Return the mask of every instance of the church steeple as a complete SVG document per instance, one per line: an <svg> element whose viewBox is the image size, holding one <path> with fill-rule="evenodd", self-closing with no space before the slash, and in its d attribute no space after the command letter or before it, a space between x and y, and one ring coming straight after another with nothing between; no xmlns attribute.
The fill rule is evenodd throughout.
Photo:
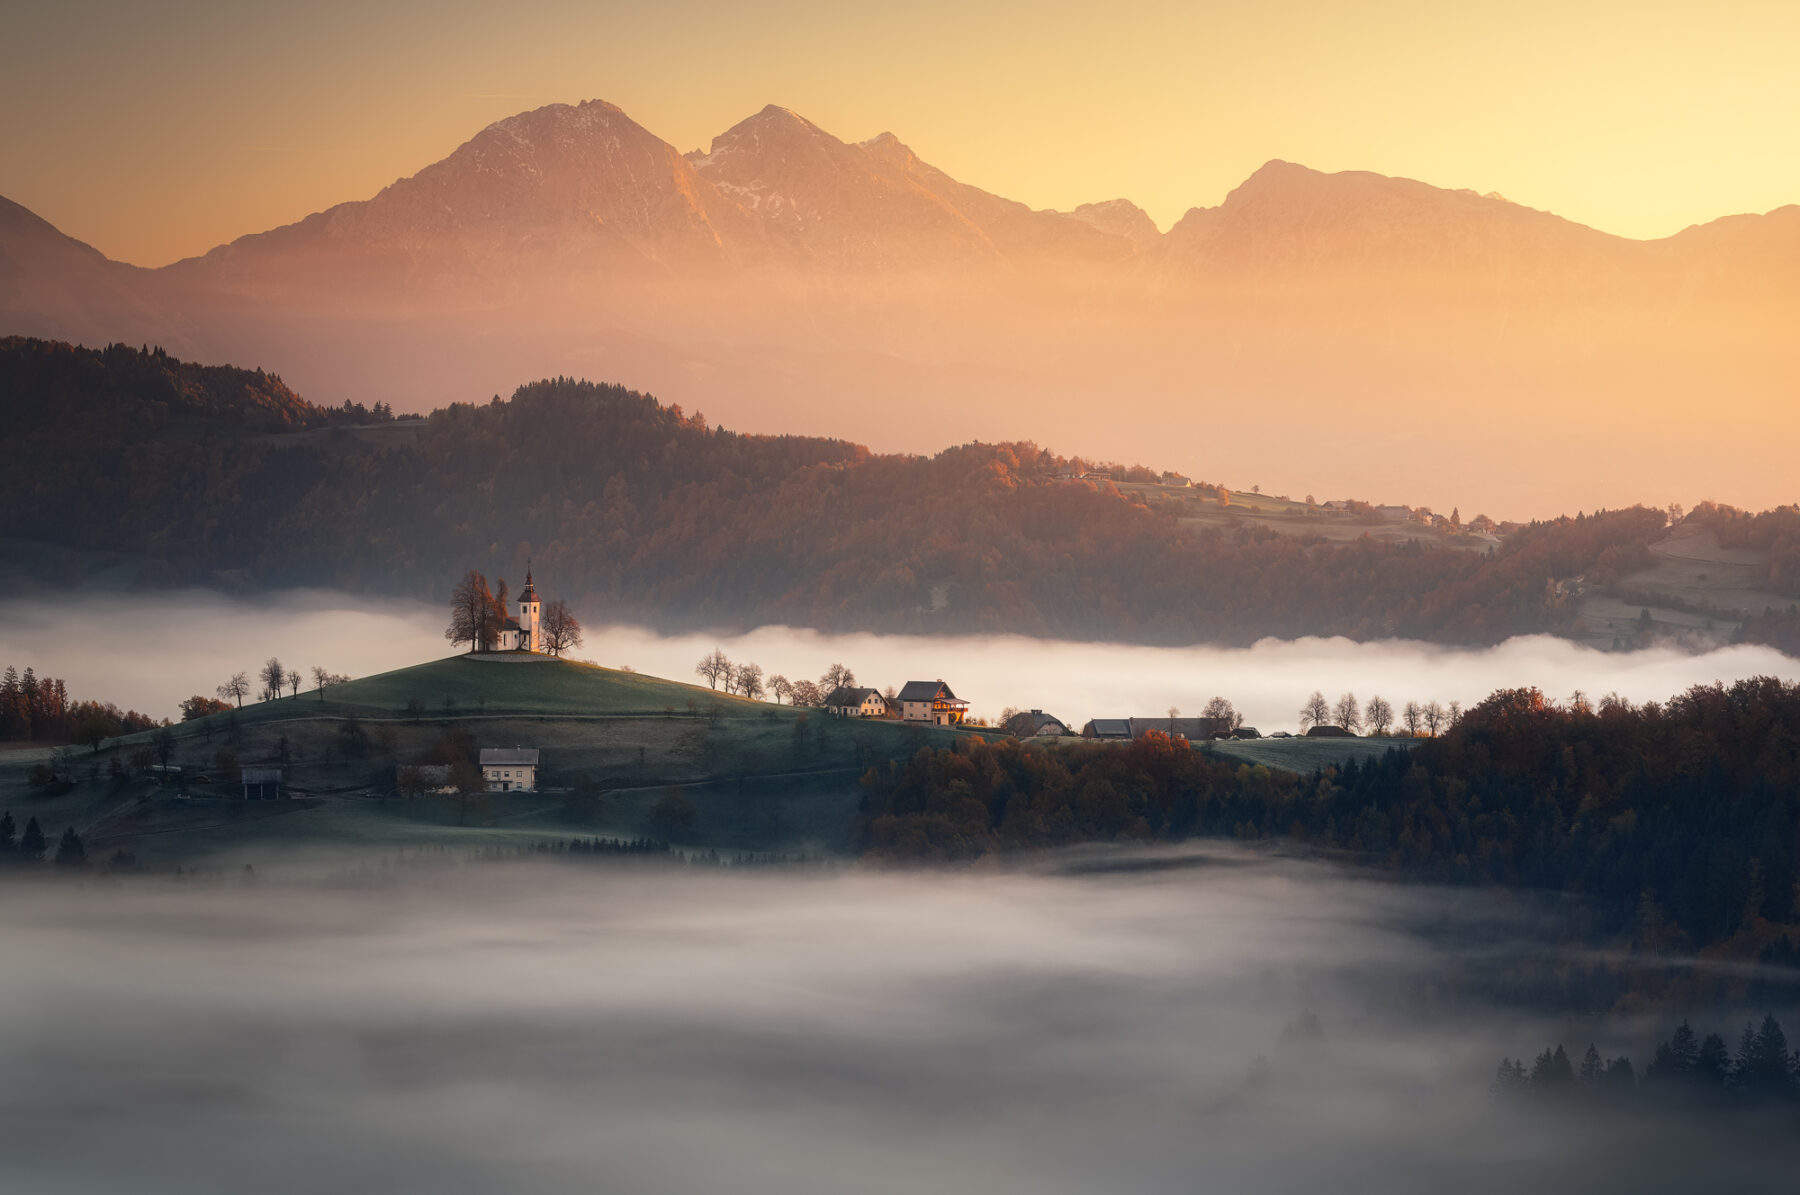
<svg viewBox="0 0 1800 1195"><path fill-rule="evenodd" d="M528 561L527 581L519 597L519 610L518 621L521 633L522 647L533 652L541 651L541 640L540 603Z"/></svg>

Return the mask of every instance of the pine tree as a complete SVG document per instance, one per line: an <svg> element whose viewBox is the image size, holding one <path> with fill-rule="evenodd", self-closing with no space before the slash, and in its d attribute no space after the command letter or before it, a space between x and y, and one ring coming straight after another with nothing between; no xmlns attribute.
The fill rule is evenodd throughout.
<svg viewBox="0 0 1800 1195"><path fill-rule="evenodd" d="M76 869L85 867L87 861L83 843L73 827L67 827L60 839L53 863L59 868Z"/></svg>
<svg viewBox="0 0 1800 1195"><path fill-rule="evenodd" d="M1592 1084L1597 1082L1605 1075L1605 1065L1595 1045L1591 1042L1583 1056L1578 1075L1583 1084Z"/></svg>
<svg viewBox="0 0 1800 1195"><path fill-rule="evenodd" d="M18 850L20 859L27 862L41 862L47 848L47 843L35 817L30 817L21 838Z"/></svg>
<svg viewBox="0 0 1800 1195"><path fill-rule="evenodd" d="M16 840L16 826L11 814L8 810L0 818L0 859L15 853L17 848Z"/></svg>
<svg viewBox="0 0 1800 1195"><path fill-rule="evenodd" d="M1723 1089L1731 1074L1731 1059L1724 1039L1715 1033L1711 1033L1701 1042L1690 1077L1697 1085L1712 1090Z"/></svg>
<svg viewBox="0 0 1800 1195"><path fill-rule="evenodd" d="M1765 1099L1781 1098L1793 1094L1794 1083L1785 1033L1773 1014L1767 1014L1759 1027L1753 1030L1749 1023L1745 1026L1731 1074L1733 1086L1748 1095Z"/></svg>

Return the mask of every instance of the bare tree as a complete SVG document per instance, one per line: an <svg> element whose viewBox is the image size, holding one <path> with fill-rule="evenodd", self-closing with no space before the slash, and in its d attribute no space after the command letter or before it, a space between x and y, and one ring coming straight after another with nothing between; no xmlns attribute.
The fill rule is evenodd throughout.
<svg viewBox="0 0 1800 1195"><path fill-rule="evenodd" d="M1423 724L1423 709L1414 701L1408 701L1403 710L1403 719L1409 735L1417 738Z"/></svg>
<svg viewBox="0 0 1800 1195"><path fill-rule="evenodd" d="M739 666L735 671L735 683L739 694L753 700L760 700L764 695L763 669L758 664L751 662Z"/></svg>
<svg viewBox="0 0 1800 1195"><path fill-rule="evenodd" d="M540 628L544 650L554 656L560 656L563 651L579 647L583 641L583 629L565 602L560 598L544 604L540 619Z"/></svg>
<svg viewBox="0 0 1800 1195"><path fill-rule="evenodd" d="M776 704L780 704L784 698L791 696L794 687L783 674L775 674L769 678L768 685L769 690L774 697Z"/></svg>
<svg viewBox="0 0 1800 1195"><path fill-rule="evenodd" d="M250 684L246 673L240 672L234 674L228 681L217 687L216 692L220 700L235 699L237 706L241 708L243 698L250 693Z"/></svg>
<svg viewBox="0 0 1800 1195"><path fill-rule="evenodd" d="M1423 710L1423 716L1426 728L1429 734L1433 736L1438 735L1445 722L1445 710L1439 702L1434 700L1426 704Z"/></svg>
<svg viewBox="0 0 1800 1195"><path fill-rule="evenodd" d="M268 700L279 697L286 681L286 670L277 657L272 657L267 660L258 674L258 678L262 683L262 700Z"/></svg>
<svg viewBox="0 0 1800 1195"><path fill-rule="evenodd" d="M1453 727L1459 722L1462 715L1462 708L1460 700L1453 699L1448 703L1447 710L1446 728Z"/></svg>
<svg viewBox="0 0 1800 1195"><path fill-rule="evenodd" d="M303 679L301 675L296 669L288 673L287 682L293 696L297 697L298 691Z"/></svg>
<svg viewBox="0 0 1800 1195"><path fill-rule="evenodd" d="M696 674L707 680L710 688L717 689L721 681L727 680L732 674L732 664L721 648L716 648L702 659L695 667Z"/></svg>
<svg viewBox="0 0 1800 1195"><path fill-rule="evenodd" d="M1370 733L1376 736L1385 737L1393 723L1394 711L1390 703L1377 694L1369 700L1365 708L1365 717Z"/></svg>
<svg viewBox="0 0 1800 1195"><path fill-rule="evenodd" d="M488 651L493 645L498 627L495 617L495 599L484 576L475 570L469 570L452 590L450 622L443 635L454 645L469 643L471 651Z"/></svg>
<svg viewBox="0 0 1800 1195"><path fill-rule="evenodd" d="M332 674L324 667L315 665L311 669L311 675L320 696L320 701L323 702L325 688L332 680Z"/></svg>
<svg viewBox="0 0 1800 1195"><path fill-rule="evenodd" d="M797 707L820 707L827 693L820 686L809 680L801 680L793 683L791 703Z"/></svg>
<svg viewBox="0 0 1800 1195"><path fill-rule="evenodd" d="M1332 710L1320 691L1315 691L1305 702L1300 712L1300 726L1303 731L1315 726L1328 725Z"/></svg>
<svg viewBox="0 0 1800 1195"><path fill-rule="evenodd" d="M847 667L841 663L833 663L825 672L820 679L819 685L826 694L839 687L849 687L857 685L854 673Z"/></svg>
<svg viewBox="0 0 1800 1195"><path fill-rule="evenodd" d="M1353 692L1346 692L1340 697L1333 710L1335 724L1354 734L1360 731L1362 723L1362 715L1358 701Z"/></svg>
<svg viewBox="0 0 1800 1195"><path fill-rule="evenodd" d="M1242 716L1228 699L1221 696L1214 696L1207 703L1203 710L1203 716L1210 720L1213 732L1230 734L1241 726L1243 721Z"/></svg>

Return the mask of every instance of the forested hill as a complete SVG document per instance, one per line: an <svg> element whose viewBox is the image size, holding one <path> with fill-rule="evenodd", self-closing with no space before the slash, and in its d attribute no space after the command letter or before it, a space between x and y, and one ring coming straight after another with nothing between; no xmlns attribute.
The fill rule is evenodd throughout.
<svg viewBox="0 0 1800 1195"><path fill-rule="evenodd" d="M1666 522L1662 512L1637 508L1530 525L1487 552L1361 539L1343 544L1225 519L1196 528L1141 491L1055 478L1071 462L1029 443L961 445L929 458L878 454L839 440L733 434L623 388L559 379L522 386L509 401L451 405L422 419L394 420L383 410L315 408L267 374L183 365L157 351L81 349L14 338L0 343L0 492L16 534L83 549L130 553L152 560L150 581L167 584L321 585L438 599L466 568L521 575L526 565L585 614L676 627L784 623L842 630L987 631L1140 641L1246 643L1264 636L1410 637L1481 645L1518 633L1560 630L1569 615L1555 581L1584 574L1591 580L1634 567Z"/></svg>

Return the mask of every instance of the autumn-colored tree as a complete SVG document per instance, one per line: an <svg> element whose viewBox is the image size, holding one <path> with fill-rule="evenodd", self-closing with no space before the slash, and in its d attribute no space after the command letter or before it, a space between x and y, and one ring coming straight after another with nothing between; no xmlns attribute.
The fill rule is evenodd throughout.
<svg viewBox="0 0 1800 1195"><path fill-rule="evenodd" d="M494 617L495 600L485 577L471 568L452 590L450 622L443 635L454 645L469 644L471 652L491 650L496 639L498 624Z"/></svg>

